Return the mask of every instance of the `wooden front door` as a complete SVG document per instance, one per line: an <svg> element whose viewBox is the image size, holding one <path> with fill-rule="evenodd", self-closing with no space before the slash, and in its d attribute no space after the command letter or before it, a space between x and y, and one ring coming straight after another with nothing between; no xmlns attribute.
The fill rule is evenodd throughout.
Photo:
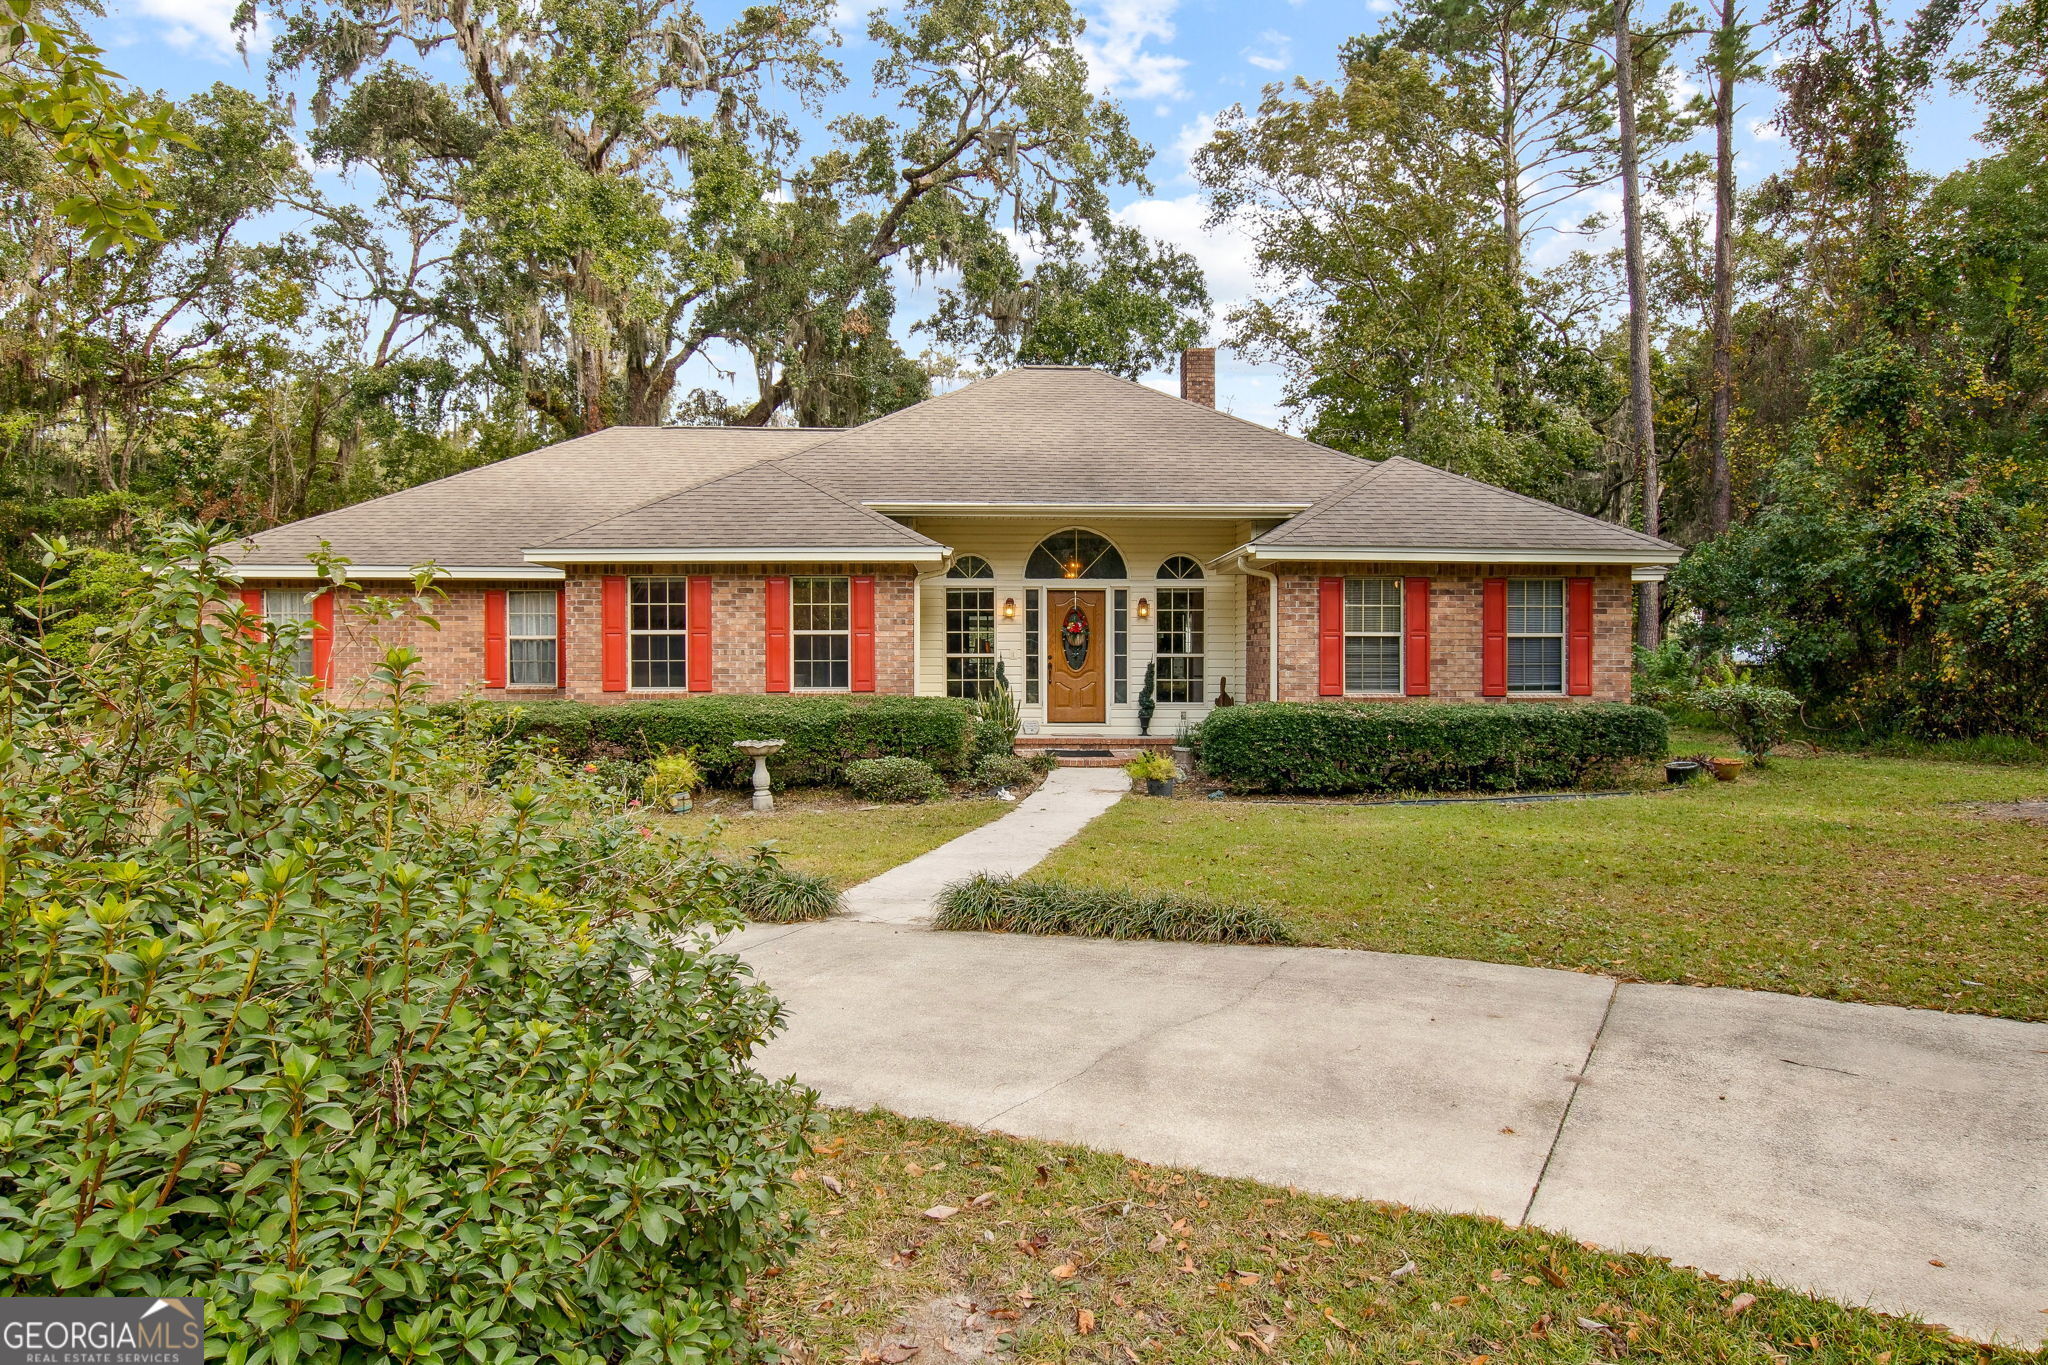
<svg viewBox="0 0 2048 1365"><path fill-rule="evenodd" d="M1104 615L1105 593L1101 591L1069 592L1051 588L1046 593L1050 621L1047 722L1052 723L1102 723L1106 721L1106 652L1109 643Z"/></svg>

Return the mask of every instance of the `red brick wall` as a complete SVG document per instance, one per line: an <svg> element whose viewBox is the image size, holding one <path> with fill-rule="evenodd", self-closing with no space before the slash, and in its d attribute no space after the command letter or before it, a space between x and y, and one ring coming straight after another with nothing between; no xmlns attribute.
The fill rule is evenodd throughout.
<svg viewBox="0 0 2048 1365"><path fill-rule="evenodd" d="M1267 701L1271 682L1270 651L1271 636L1269 627L1271 591L1267 580L1246 575L1246 645L1245 654L1247 675L1244 680L1243 697L1247 702Z"/></svg>
<svg viewBox="0 0 2048 1365"><path fill-rule="evenodd" d="M1279 699L1290 701L1320 701L1318 640L1319 626L1318 579L1324 576L1431 577L1431 700L1494 700L1481 696L1481 581L1486 577L1593 577L1595 581L1593 700L1628 701L1631 695L1633 610L1633 590L1628 567L1606 565L1418 564L1289 564L1275 569L1279 582ZM1253 610L1247 624L1256 619L1256 633L1247 640L1248 650L1264 629L1263 613ZM1511 700L1545 700L1540 696L1518 695ZM1252 580L1255 595L1262 585Z"/></svg>
<svg viewBox="0 0 2048 1365"><path fill-rule="evenodd" d="M760 693L765 690L765 579L772 574L872 574L876 581L876 684L878 693L909 694L912 690L914 641L914 574L906 568L878 565L810 565L680 566L594 566L574 568L565 583L467 581L442 584L440 593L423 598L420 609L440 623L438 631L417 620L367 622L352 610L362 595L348 590L337 594L334 674L339 695L353 702L368 698L363 685L391 646L406 645L422 656L421 676L430 683L432 699L449 699L472 693L505 700L565 698L594 702L614 702L685 693L604 692L601 685L601 580L607 573L705 575L713 579L713 692ZM557 588L566 590L566 612L562 624L562 688L484 689L483 606L485 591L503 588ZM405 596L406 585L371 583L368 591L387 596ZM250 582L249 587L306 587L304 583Z"/></svg>

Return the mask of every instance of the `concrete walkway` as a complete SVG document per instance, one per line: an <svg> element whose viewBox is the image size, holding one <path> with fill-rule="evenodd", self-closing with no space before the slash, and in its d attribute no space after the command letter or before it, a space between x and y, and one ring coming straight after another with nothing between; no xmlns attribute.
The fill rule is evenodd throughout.
<svg viewBox="0 0 2048 1365"><path fill-rule="evenodd" d="M1054 770L1016 809L847 891L844 900L845 919L903 925L929 922L937 895L946 885L979 872L1017 875L1029 870L1128 792L1130 779L1119 769L1063 768Z"/></svg>
<svg viewBox="0 0 2048 1365"><path fill-rule="evenodd" d="M1972 1337L2035 1345L2048 1327L2048 1025L1735 991L1627 984L1576 973L1354 951L1231 947L947 933L833 921L803 927L753 927L731 942L790 1007L791 1027L766 1050L765 1069L799 1077L836 1105L877 1106L1319 1191L1530 1221L1616 1248L1651 1250L1725 1275L1752 1274L1854 1303L1923 1316Z"/></svg>

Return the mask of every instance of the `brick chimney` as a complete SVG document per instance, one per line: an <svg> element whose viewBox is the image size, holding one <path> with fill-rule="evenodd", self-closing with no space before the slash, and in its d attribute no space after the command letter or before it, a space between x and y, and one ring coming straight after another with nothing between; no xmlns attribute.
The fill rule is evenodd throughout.
<svg viewBox="0 0 2048 1365"><path fill-rule="evenodd" d="M1180 396L1185 400L1213 408L1216 404L1215 347L1195 347L1184 350L1181 355Z"/></svg>

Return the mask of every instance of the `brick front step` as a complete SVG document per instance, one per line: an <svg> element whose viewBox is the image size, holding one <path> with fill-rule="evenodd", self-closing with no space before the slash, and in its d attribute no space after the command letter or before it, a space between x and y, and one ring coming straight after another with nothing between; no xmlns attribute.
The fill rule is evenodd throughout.
<svg viewBox="0 0 2048 1365"><path fill-rule="evenodd" d="M1172 736L1110 736L1064 735L1051 736L1041 735L1020 735L1015 742L1015 749L1021 753L1045 749L1066 749L1107 748L1134 753L1142 749L1167 749L1174 745Z"/></svg>

